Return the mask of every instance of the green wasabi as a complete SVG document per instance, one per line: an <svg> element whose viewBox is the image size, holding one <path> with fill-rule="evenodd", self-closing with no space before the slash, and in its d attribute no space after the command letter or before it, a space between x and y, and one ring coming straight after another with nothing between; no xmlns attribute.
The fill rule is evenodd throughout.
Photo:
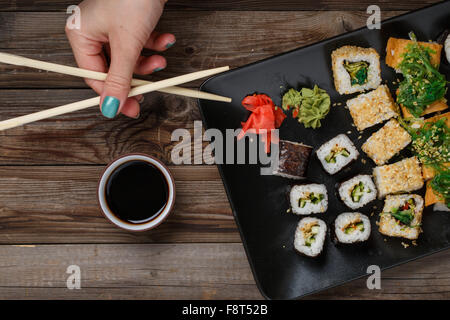
<svg viewBox="0 0 450 320"><path fill-rule="evenodd" d="M282 103L282 108L285 110L293 109L292 114L293 117L298 119L299 122L303 123L306 128L311 128L315 129L321 126L320 120L324 118L329 113L331 102L330 97L326 91L315 85L313 89L303 88L299 91L291 89L283 96Z"/></svg>

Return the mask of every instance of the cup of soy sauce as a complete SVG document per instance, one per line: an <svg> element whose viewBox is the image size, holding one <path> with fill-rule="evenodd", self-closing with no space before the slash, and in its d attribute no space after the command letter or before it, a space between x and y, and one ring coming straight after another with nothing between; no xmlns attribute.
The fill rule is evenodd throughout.
<svg viewBox="0 0 450 320"><path fill-rule="evenodd" d="M103 173L99 182L98 191L98 198L101 209L106 218L115 225L123 229L130 231L146 231L154 228L163 222L169 215L174 205L175 199L175 185L173 177L167 167L159 160L151 156L143 154L128 154L117 159L107 166Z"/></svg>

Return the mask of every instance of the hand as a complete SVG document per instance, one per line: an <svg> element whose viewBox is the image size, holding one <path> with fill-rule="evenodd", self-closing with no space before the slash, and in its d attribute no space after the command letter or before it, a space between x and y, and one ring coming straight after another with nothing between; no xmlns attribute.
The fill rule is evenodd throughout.
<svg viewBox="0 0 450 320"><path fill-rule="evenodd" d="M144 47L156 51L163 51L173 45L176 40L174 35L167 33L163 34L153 31L163 11L166 0L86 0L79 4L81 11L81 29L69 30L66 26L66 33L73 50L77 64L82 68L102 72L109 72L105 82L88 79L84 81L101 96L101 111L105 117L113 118L120 112L130 117L135 118L139 117L140 111L139 101L143 96L128 98L133 73L144 75L164 69L167 63L164 57L157 55L147 57L141 56L141 52ZM110 52L111 64L108 71L104 51L104 47Z"/></svg>

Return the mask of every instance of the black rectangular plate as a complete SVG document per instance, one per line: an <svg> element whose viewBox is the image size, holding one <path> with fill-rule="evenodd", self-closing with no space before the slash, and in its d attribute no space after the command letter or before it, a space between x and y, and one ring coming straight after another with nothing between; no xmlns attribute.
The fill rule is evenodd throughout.
<svg viewBox="0 0 450 320"><path fill-rule="evenodd" d="M364 244L344 246L333 244L328 233L322 255L316 259L304 257L296 253L293 247L294 232L301 217L286 212L288 208L286 193L294 181L276 176L261 176L259 165L218 165L257 285L264 296L270 299L294 299L365 276L369 265L377 265L383 270L449 248L450 244L450 213L434 212L429 207L424 211L423 232L417 241L417 246L403 247L402 242L412 244L409 240L384 237L377 230L376 221L383 205L382 201L377 200L358 211L370 216L372 227L370 239ZM334 106L323 121L321 129L306 129L289 115L280 129L280 138L304 143L316 148L338 134L350 132L349 136L360 151L360 158L352 165L333 176L328 175L322 168L317 158L313 155L308 168L307 181L326 184L329 196L329 207L327 212L315 216L324 220L330 229L337 215L350 210L336 197L336 184L360 173L371 174L374 164L360 149L362 144L380 125L365 130L361 135L352 125L352 119L344 105L349 96L340 96L334 89L330 55L333 50L343 45L352 45L375 48L381 56L382 78L394 93L393 81L400 77L384 63L385 47L389 37L408 38L408 31L414 31L419 40L436 39L443 30L450 27L450 3L449 1L384 21L380 30L361 29L277 56L224 73L208 80L202 85L201 90L233 98L232 104L200 100L199 104L206 128L215 128L224 133L226 129L238 129L249 113L239 104L244 97L255 92L268 94L277 105L281 105L281 96L290 88L312 87L315 83L330 94L332 103L341 103L341 106ZM440 71L450 78L450 68L444 52ZM389 162L396 162L402 156L398 156ZM424 195L424 190L419 190L418 194Z"/></svg>

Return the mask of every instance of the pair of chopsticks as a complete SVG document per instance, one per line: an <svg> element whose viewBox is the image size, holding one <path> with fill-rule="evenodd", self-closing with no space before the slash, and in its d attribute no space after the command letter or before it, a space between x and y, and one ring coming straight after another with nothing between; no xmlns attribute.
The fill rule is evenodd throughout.
<svg viewBox="0 0 450 320"><path fill-rule="evenodd" d="M129 97L135 96L155 91L159 91L167 93L196 98L210 100L226 102L231 102L230 98L224 97L209 93L178 87L175 86L182 84L229 70L229 66L216 68L192 73L160 81L156 82L151 82L134 78L131 83L132 88L130 92ZM0 52L0 62L15 65L22 66L54 72L85 78L103 81L106 80L107 74L103 73L36 60ZM100 96L94 98L88 99L30 114L3 121L0 121L0 131L16 127L33 122L64 114L100 105Z"/></svg>

